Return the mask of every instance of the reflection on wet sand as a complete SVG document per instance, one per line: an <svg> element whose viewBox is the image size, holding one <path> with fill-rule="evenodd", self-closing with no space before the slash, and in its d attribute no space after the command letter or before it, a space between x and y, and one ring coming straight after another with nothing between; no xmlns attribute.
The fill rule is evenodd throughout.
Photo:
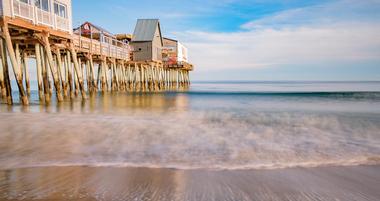
<svg viewBox="0 0 380 201"><path fill-rule="evenodd" d="M0 200L29 200L33 199L46 200L124 200L185 201L234 200L244 201L253 200L344 200L378 200L380 193L378 189L380 182L380 166L358 166L356 167L337 167L301 168L274 170L244 170L226 171L157 169L139 168L120 168L100 167L96 168L84 167L54 167L7 170L0 171Z"/></svg>
<svg viewBox="0 0 380 201"><path fill-rule="evenodd" d="M32 102L30 106L27 107L19 105L11 106L5 105L1 105L0 112L36 112L59 113L63 112L80 113L121 113L133 110L168 110L172 109L179 110L186 110L189 103L188 98L185 94L170 92L148 93L105 92L96 94L89 95L87 100L83 101L79 98L58 103L53 99L51 104L47 105L40 104L37 102ZM182 89L182 91L186 91L188 89Z"/></svg>

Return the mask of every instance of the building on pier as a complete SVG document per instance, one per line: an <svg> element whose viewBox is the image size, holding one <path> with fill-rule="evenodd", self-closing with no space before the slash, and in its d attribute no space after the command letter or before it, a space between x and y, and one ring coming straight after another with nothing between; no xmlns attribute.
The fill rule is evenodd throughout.
<svg viewBox="0 0 380 201"><path fill-rule="evenodd" d="M160 25L159 19L138 19L135 28L132 38L131 44L133 48L133 61L162 61L162 54L163 40Z"/></svg>
<svg viewBox="0 0 380 201"><path fill-rule="evenodd" d="M74 34L86 37L91 39L95 39L102 42L107 42L113 39L116 40L116 36L115 36L110 32L99 26L93 24L89 22L86 22L73 30Z"/></svg>
<svg viewBox="0 0 380 201"><path fill-rule="evenodd" d="M72 17L71 0L8 0L0 0L0 12L1 16L11 24L16 25L27 25L25 21L31 23L29 24L35 26L27 26L30 27L38 28L41 30L44 28L48 30L50 29L54 30L58 32L72 33Z"/></svg>
<svg viewBox="0 0 380 201"><path fill-rule="evenodd" d="M169 65L173 65L174 64L188 62L188 57L187 53L188 51L186 47L183 44L176 40L164 37L163 39L163 43L164 45L162 50L163 60L163 61Z"/></svg>

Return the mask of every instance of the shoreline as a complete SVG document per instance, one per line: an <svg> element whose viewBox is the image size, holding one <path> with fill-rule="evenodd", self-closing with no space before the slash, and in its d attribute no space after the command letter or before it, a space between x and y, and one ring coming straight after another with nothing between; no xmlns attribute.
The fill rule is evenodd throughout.
<svg viewBox="0 0 380 201"><path fill-rule="evenodd" d="M360 165L358 166L331 166L327 167L291 168L268 170L209 170L205 169L185 170L166 168L120 167L87 167L83 166L51 167L42 167L0 170L0 200L34 199L47 200L157 200L280 200L288 199L293 200L378 200L380 196L380 165Z"/></svg>
<svg viewBox="0 0 380 201"><path fill-rule="evenodd" d="M275 163L271 164L251 165L241 165L226 167L228 166L218 165L208 167L200 166L191 166L173 164L163 165L161 164L157 165L153 165L149 163L113 163L109 162L101 163L98 162L94 163L64 163L31 165L7 166L0 167L0 171L15 170L21 169L44 168L63 168L67 167L90 168L128 168L163 169L167 169L189 171L194 171L198 170L203 171L233 171L258 170L256 171L265 170L281 170L285 169L306 168L317 168L340 167L345 167L368 166L380 166L380 157L364 157L360 158L357 158L350 160L333 161L313 162L303 162L288 164L283 164Z"/></svg>

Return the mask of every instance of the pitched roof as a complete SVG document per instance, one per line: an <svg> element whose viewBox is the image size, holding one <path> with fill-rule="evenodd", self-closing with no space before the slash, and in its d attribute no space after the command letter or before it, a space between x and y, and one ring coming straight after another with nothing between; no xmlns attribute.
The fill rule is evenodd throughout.
<svg viewBox="0 0 380 201"><path fill-rule="evenodd" d="M168 40L175 42L178 42L178 40L173 39L165 37L163 37L163 39Z"/></svg>
<svg viewBox="0 0 380 201"><path fill-rule="evenodd" d="M135 42L140 42L153 41L155 32L156 32L157 27L158 27L161 37L161 44L162 42L162 38L159 20L157 19L138 19L136 25L133 36L132 41Z"/></svg>
<svg viewBox="0 0 380 201"><path fill-rule="evenodd" d="M101 33L109 36L113 36L114 35L110 32L101 27L100 27L89 22L86 22L84 23L78 27L74 29L74 32L78 32L79 33L80 28L82 28L82 32L89 31L91 30L89 29L93 29L91 31L94 33ZM91 27L93 28L90 28Z"/></svg>

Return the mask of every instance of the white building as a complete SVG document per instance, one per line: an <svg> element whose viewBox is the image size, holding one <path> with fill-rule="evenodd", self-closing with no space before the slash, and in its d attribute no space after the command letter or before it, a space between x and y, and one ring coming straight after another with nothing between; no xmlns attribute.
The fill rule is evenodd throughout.
<svg viewBox="0 0 380 201"><path fill-rule="evenodd" d="M164 61L170 64L175 64L185 62L187 63L188 61L188 51L186 47L183 44L176 40L168 38L163 38L163 44L164 42L163 51L163 61Z"/></svg>
<svg viewBox="0 0 380 201"><path fill-rule="evenodd" d="M72 33L72 13L71 0L0 0L0 14L4 20L5 18L16 19L21 19L29 22L34 25L45 26L55 30Z"/></svg>

